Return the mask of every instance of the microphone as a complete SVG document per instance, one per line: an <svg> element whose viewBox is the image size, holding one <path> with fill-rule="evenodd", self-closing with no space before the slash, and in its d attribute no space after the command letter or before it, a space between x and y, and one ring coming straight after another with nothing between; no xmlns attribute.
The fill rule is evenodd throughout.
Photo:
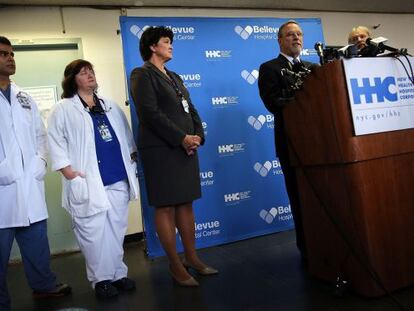
<svg viewBox="0 0 414 311"><path fill-rule="evenodd" d="M347 45L339 49L338 50L338 56L342 56L346 58L350 58L354 57L358 55L358 49L356 44L349 44L351 45Z"/></svg>
<svg viewBox="0 0 414 311"><path fill-rule="evenodd" d="M359 51L360 56L363 57L374 57L387 51L392 52L388 54L388 56L399 55L409 55L407 49L405 48L399 49L389 46L385 44L384 43L388 41L388 39L383 37L373 38L368 38L366 41L366 46ZM385 56L387 55L382 55Z"/></svg>
<svg viewBox="0 0 414 311"><path fill-rule="evenodd" d="M319 41L315 43L314 47L318 55L320 60L320 64L323 65L324 63L324 57L323 44Z"/></svg>
<svg viewBox="0 0 414 311"><path fill-rule="evenodd" d="M301 70L297 71L294 67L292 71L286 68L281 69L281 73L286 86L288 90L293 91L299 90L302 86L306 77L312 72L302 64L300 63L301 64L297 64L299 69L299 65Z"/></svg>
<svg viewBox="0 0 414 311"><path fill-rule="evenodd" d="M379 37L375 38L367 38L366 43L368 45L373 45L377 46L381 44L382 42L382 44L388 41L388 39L384 37Z"/></svg>
<svg viewBox="0 0 414 311"><path fill-rule="evenodd" d="M374 46L380 49L381 52L383 52L386 50L392 52L398 52L399 50L397 49L384 44L384 43L388 41L388 39L384 37L378 37L378 38L371 39L373 38L367 38L366 43L369 47L369 45Z"/></svg>

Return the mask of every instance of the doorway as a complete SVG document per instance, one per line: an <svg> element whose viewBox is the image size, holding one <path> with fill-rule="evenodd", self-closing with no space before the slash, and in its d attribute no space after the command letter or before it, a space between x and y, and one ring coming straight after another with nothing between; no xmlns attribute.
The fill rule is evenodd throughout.
<svg viewBox="0 0 414 311"><path fill-rule="evenodd" d="M61 83L64 70L67 64L74 60L82 57L82 47L80 39L35 39L33 40L13 40L12 43L15 54L16 68L16 74L11 77L14 82L32 96L37 103L41 112L43 120L46 121L51 108L59 100L62 93ZM71 219L67 212L61 207L61 177L59 172L50 172L50 164L45 179L46 199L49 217L48 222L48 233L50 248L52 254L69 252L74 251L79 249L73 233ZM15 242L12 249L10 260L19 260L21 255Z"/></svg>

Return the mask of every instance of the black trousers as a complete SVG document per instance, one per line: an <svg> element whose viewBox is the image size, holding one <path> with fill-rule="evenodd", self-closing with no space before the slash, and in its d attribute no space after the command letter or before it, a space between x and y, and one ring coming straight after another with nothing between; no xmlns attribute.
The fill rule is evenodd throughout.
<svg viewBox="0 0 414 311"><path fill-rule="evenodd" d="M302 255L306 255L305 241L301 210L298 188L296 173L294 167L290 164L288 152L287 148L282 152L278 152L278 156L284 176L286 188L290 203L291 210L295 226L296 238L297 245L298 249L302 252Z"/></svg>

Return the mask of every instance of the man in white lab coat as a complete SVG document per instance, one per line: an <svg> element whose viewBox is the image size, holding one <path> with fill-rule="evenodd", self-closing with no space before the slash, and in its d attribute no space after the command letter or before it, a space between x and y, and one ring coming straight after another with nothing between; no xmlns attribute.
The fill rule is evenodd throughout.
<svg viewBox="0 0 414 311"><path fill-rule="evenodd" d="M46 169L47 136L36 104L28 94L20 90L14 83L10 82L9 77L14 74L16 69L13 50L10 42L7 38L0 36L0 310L10 310L10 300L7 289L6 276L12 243L15 237L20 249L27 279L35 298L57 296L63 296L71 292L71 288L65 284L57 284L55 275L50 269L50 253L47 235L47 227L46 220L48 216L45 199L44 188L44 177Z"/></svg>

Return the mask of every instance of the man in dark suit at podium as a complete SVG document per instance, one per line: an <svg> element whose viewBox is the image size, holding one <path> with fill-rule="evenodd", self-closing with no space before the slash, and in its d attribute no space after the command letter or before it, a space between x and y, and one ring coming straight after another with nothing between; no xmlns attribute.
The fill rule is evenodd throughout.
<svg viewBox="0 0 414 311"><path fill-rule="evenodd" d="M302 62L299 57L303 47L303 34L300 25L295 21L291 20L280 26L278 34L278 41L280 49L280 55L276 58L266 62L260 66L258 84L261 98L267 109L274 114L275 128L275 138L276 154L279 159L285 180L286 188L289 199L296 232L297 246L301 253L303 259L306 259L306 254L299 197L296 176L294 168L290 165L288 150L288 140L285 133L283 113L283 109L291 100L293 96L293 92L290 87L289 82L282 74L282 69L285 68L294 72L303 71L303 68L308 68L315 64L307 62Z"/></svg>

